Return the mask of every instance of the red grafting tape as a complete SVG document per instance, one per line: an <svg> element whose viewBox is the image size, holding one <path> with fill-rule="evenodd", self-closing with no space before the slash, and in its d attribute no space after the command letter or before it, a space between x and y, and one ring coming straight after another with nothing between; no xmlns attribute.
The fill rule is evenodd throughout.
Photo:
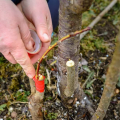
<svg viewBox="0 0 120 120"><path fill-rule="evenodd" d="M35 55L33 54L28 53L29 58L30 58Z"/></svg>
<svg viewBox="0 0 120 120"><path fill-rule="evenodd" d="M44 92L45 85L44 84L45 76L43 76L43 80L39 80L41 81L37 80L34 76L33 79L35 82L36 90L40 92Z"/></svg>

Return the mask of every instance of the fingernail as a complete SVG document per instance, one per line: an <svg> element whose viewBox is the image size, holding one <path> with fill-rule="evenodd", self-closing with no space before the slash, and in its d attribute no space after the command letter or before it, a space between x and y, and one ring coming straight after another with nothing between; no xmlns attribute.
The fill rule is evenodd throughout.
<svg viewBox="0 0 120 120"><path fill-rule="evenodd" d="M50 40L47 34L45 33L43 34L44 40L45 42L49 42Z"/></svg>

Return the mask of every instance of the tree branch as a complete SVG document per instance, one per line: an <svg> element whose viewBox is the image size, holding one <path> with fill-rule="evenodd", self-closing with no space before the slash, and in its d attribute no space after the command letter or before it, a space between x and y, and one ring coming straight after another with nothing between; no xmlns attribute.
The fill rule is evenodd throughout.
<svg viewBox="0 0 120 120"><path fill-rule="evenodd" d="M36 82L32 81L34 80L29 78L30 85L31 89L31 94L34 94L36 92L35 83Z"/></svg>
<svg viewBox="0 0 120 120"><path fill-rule="evenodd" d="M75 65L74 61L70 60L66 62L67 72L67 86L64 92L64 93L67 97L71 97L74 93L75 89L74 86L75 80L74 82L75 78Z"/></svg>
<svg viewBox="0 0 120 120"><path fill-rule="evenodd" d="M120 60L120 31L117 37L117 41L115 51L113 55L113 58L108 70L105 83L104 89L99 105L97 109L97 110L93 116L91 120L103 120L103 119L105 115L111 100L112 95L113 97L114 91L115 90L119 75L120 75L120 62L119 64Z"/></svg>
<svg viewBox="0 0 120 120"><path fill-rule="evenodd" d="M117 0L113 0L100 14L96 17L88 27L93 28L94 26L95 25L96 25L107 12L117 3ZM86 31L80 35L80 40L89 32L87 31Z"/></svg>

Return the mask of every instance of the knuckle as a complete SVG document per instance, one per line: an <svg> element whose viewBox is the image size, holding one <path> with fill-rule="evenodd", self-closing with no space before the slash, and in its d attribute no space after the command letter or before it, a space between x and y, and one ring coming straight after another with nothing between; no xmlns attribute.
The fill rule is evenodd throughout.
<svg viewBox="0 0 120 120"><path fill-rule="evenodd" d="M25 35L22 36L22 39L26 41L23 42L27 42L28 39L29 41L31 37L30 32L29 30Z"/></svg>
<svg viewBox="0 0 120 120"><path fill-rule="evenodd" d="M32 72L32 67L30 66L25 67L23 68L26 73L32 73L31 70Z"/></svg>
<svg viewBox="0 0 120 120"><path fill-rule="evenodd" d="M22 67L26 68L28 64L28 61L26 57L22 57L22 59L20 54L18 55L17 56L17 61Z"/></svg>
<svg viewBox="0 0 120 120"><path fill-rule="evenodd" d="M10 48L14 45L13 44L11 40L3 40L2 44L4 47L5 48Z"/></svg>
<svg viewBox="0 0 120 120"><path fill-rule="evenodd" d="M46 29L44 30L48 29L47 25L45 23L41 23L39 24L40 28L43 28L40 30L44 29Z"/></svg>
<svg viewBox="0 0 120 120"><path fill-rule="evenodd" d="M13 47L13 43L11 41L7 41L5 44L6 47L8 48L12 48Z"/></svg>

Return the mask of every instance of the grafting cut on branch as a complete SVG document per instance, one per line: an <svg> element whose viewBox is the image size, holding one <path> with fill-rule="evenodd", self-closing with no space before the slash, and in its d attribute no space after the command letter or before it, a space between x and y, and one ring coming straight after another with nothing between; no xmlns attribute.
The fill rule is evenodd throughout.
<svg viewBox="0 0 120 120"><path fill-rule="evenodd" d="M74 83L75 73L75 65L74 61L70 60L66 62L67 72L67 84L66 88L64 92L66 93L64 93L67 97L71 97L74 93L75 88L74 87L75 81Z"/></svg>

